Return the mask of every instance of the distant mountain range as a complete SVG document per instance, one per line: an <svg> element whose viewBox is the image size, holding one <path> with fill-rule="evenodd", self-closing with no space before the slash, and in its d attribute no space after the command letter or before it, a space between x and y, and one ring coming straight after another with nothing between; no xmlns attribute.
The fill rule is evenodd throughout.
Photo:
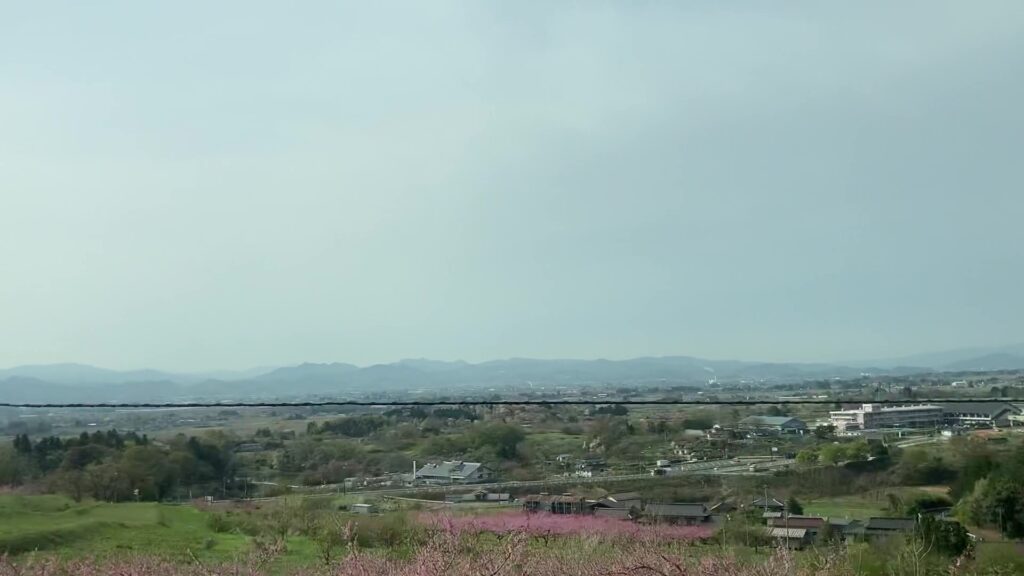
<svg viewBox="0 0 1024 576"><path fill-rule="evenodd" d="M794 363L711 360L683 356L638 358L626 360L545 360L518 358L477 363L409 359L364 367L343 363L307 364L276 368L184 374L152 370L114 371L81 364L63 364L24 366L0 370L0 402L126 402L204 400L291 399L314 396L342 397L369 392L405 392L499 388L509 386L568 387L602 385L703 384L714 378L720 381L780 382L827 378L851 378L865 373L894 375L939 371L976 371L1024 369L1024 346L982 349L976 348L882 360L840 363Z"/></svg>

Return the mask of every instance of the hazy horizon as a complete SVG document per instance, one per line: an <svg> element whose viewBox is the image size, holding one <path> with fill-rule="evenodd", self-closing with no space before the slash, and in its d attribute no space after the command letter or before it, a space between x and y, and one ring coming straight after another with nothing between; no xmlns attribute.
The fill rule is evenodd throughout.
<svg viewBox="0 0 1024 576"><path fill-rule="evenodd" d="M599 357L513 356L486 358L473 361L457 358L405 357L370 363L357 363L341 359L305 360L293 363L252 366L214 366L192 370L178 370L157 366L132 366L112 367L89 362L65 361L0 366L0 371L21 368L60 366L79 366L126 372L151 370L161 372L182 374L245 373L253 373L310 364L348 364L361 368L406 362L424 361L433 362L479 364L514 360L541 361L608 361L617 362L653 358L690 358L718 362L742 362L780 364L809 364L860 365L873 362L891 363L906 358L947 354L969 356L1004 352L1018 354L1024 353L1024 343L989 346L967 346L949 349L920 351L906 355L872 358L837 358L814 360L775 358L745 358L732 356L718 357L706 357L683 353L652 356Z"/></svg>
<svg viewBox="0 0 1024 576"><path fill-rule="evenodd" d="M959 348L1020 343L1024 181L1018 157L1024 143L1024 3L873 2L844 6L811 3L639 5L313 3L296 8L266 2L186 3L16 4L4 8L0 29L0 367L75 362L110 368L189 372L339 361L367 365L407 358L478 361L500 358L623 358L682 355L702 358L802 362L892 358Z"/></svg>

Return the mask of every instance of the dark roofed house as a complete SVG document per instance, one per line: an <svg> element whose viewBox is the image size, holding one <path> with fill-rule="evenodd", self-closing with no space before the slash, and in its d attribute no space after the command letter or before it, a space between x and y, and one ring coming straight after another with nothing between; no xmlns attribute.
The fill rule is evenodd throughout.
<svg viewBox="0 0 1024 576"><path fill-rule="evenodd" d="M763 511L776 512L780 512L784 510L785 504L777 499L768 496L767 503L764 497L762 497L752 502L747 506L750 508L759 509Z"/></svg>
<svg viewBox="0 0 1024 576"><path fill-rule="evenodd" d="M736 504L732 501L726 500L727 501L722 501L710 507L709 511L713 514L727 514L732 512L736 510L737 508Z"/></svg>
<svg viewBox="0 0 1024 576"><path fill-rule="evenodd" d="M826 528L828 524L827 520L822 517L797 515L781 516L768 519L767 523L769 527L803 529L807 531L808 538L812 540L817 538Z"/></svg>
<svg viewBox="0 0 1024 576"><path fill-rule="evenodd" d="M769 416L755 415L743 419L738 423L739 429L761 431L798 433L807 429L806 423L797 418L782 416Z"/></svg>
<svg viewBox="0 0 1024 576"><path fill-rule="evenodd" d="M810 542L811 536L807 529L801 528L768 527L766 530L769 537L788 548L797 549L801 549Z"/></svg>
<svg viewBox="0 0 1024 576"><path fill-rule="evenodd" d="M588 511L588 507L585 500L580 497L572 495L560 495L539 494L535 495L529 495L522 500L524 510L528 512L546 512L554 514L582 514Z"/></svg>
<svg viewBox="0 0 1024 576"><path fill-rule="evenodd" d="M711 518L711 514L706 505L702 503L677 503L667 504L662 503L658 504L648 504L644 511L644 516L655 521L676 524L694 525L708 522Z"/></svg>
<svg viewBox="0 0 1024 576"><path fill-rule="evenodd" d="M621 520L630 520L634 518L634 508L621 508L623 507L611 508L600 507L598 508L594 508L594 515L598 517L618 519Z"/></svg>
<svg viewBox="0 0 1024 576"><path fill-rule="evenodd" d="M843 539L854 538L863 536L864 532L864 527L862 522L858 520L845 518L829 518L828 523L833 534L837 535Z"/></svg>
<svg viewBox="0 0 1024 576"><path fill-rule="evenodd" d="M916 519L908 517L871 517L865 524L863 530L864 536L870 538L886 537L894 535L912 533L916 526Z"/></svg>
<svg viewBox="0 0 1024 576"><path fill-rule="evenodd" d="M642 508L643 503L641 494L634 492L609 494L603 498L594 503L595 507L614 508L623 508L628 509L633 507Z"/></svg>

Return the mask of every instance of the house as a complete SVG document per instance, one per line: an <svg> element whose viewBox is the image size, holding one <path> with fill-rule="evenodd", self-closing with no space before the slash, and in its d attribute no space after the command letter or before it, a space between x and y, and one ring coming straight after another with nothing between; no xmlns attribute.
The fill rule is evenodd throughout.
<svg viewBox="0 0 1024 576"><path fill-rule="evenodd" d="M623 493L615 493L606 495L602 500L612 503L616 507L623 508L638 507L642 507L643 502L642 497L638 492L625 492Z"/></svg>
<svg viewBox="0 0 1024 576"><path fill-rule="evenodd" d="M939 403L943 410L944 417L948 423L953 425L997 427L1010 425L1010 417L1021 414L1022 410L1011 404L1003 402L971 402L957 403Z"/></svg>
<svg viewBox="0 0 1024 576"><path fill-rule="evenodd" d="M782 512L785 508L785 504L777 499L772 497L762 497L755 500L748 505L748 508L758 509L769 512Z"/></svg>
<svg viewBox="0 0 1024 576"><path fill-rule="evenodd" d="M440 464L428 464L415 471L414 479L417 483L438 485L449 484L463 484L485 482L493 478L493 472L485 466L479 463L456 461L446 461Z"/></svg>
<svg viewBox="0 0 1024 576"><path fill-rule="evenodd" d="M895 535L912 533L916 526L916 519L908 517L872 517L864 524L863 531L863 535L867 538L883 538Z"/></svg>
<svg viewBox="0 0 1024 576"><path fill-rule="evenodd" d="M797 418L782 416L767 416L755 415L742 419L738 424L739 428L743 430L754 431L780 433L802 433L807 430L807 426L805 422Z"/></svg>
<svg viewBox="0 0 1024 576"><path fill-rule="evenodd" d="M656 504L648 504L644 510L644 517L659 522L675 524L693 525L707 523L711 518L711 513L705 504L699 503L660 503Z"/></svg>
<svg viewBox="0 0 1024 576"><path fill-rule="evenodd" d="M586 501L582 498L571 494L558 495L540 494L526 496L522 501L524 511L531 512L547 512L553 514L582 514L589 511Z"/></svg>
<svg viewBox="0 0 1024 576"><path fill-rule="evenodd" d="M635 519L633 508L614 508L596 507L594 510L594 515L598 517L609 518L621 520L631 520Z"/></svg>
<svg viewBox="0 0 1024 576"><path fill-rule="evenodd" d="M797 529L802 529L806 530L808 540L814 541L819 535L827 530L829 525L827 519L823 517L796 515L789 515L768 519L766 524L770 527Z"/></svg>
<svg viewBox="0 0 1024 576"><path fill-rule="evenodd" d="M779 545L784 546L789 549L803 549L811 540L807 529L800 528L767 527L766 530L769 537L776 541Z"/></svg>
<svg viewBox="0 0 1024 576"><path fill-rule="evenodd" d="M728 514L734 511L738 508L734 502L727 500L718 503L710 507L709 510L712 514Z"/></svg>
<svg viewBox="0 0 1024 576"><path fill-rule="evenodd" d="M831 533L844 540L863 536L864 532L864 526L861 521L847 518L829 518L828 523Z"/></svg>

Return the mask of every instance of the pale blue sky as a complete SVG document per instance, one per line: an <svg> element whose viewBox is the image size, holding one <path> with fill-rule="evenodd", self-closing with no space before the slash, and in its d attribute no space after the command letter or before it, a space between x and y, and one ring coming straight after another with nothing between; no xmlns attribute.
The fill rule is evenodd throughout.
<svg viewBox="0 0 1024 576"><path fill-rule="evenodd" d="M589 358L677 354L771 360L820 360L891 356L959 346L1021 342L1024 239L1024 2L522 2L249 2L9 2L0 7L0 366L61 361L185 370L322 361L380 362L405 357L478 360L512 356Z"/></svg>

